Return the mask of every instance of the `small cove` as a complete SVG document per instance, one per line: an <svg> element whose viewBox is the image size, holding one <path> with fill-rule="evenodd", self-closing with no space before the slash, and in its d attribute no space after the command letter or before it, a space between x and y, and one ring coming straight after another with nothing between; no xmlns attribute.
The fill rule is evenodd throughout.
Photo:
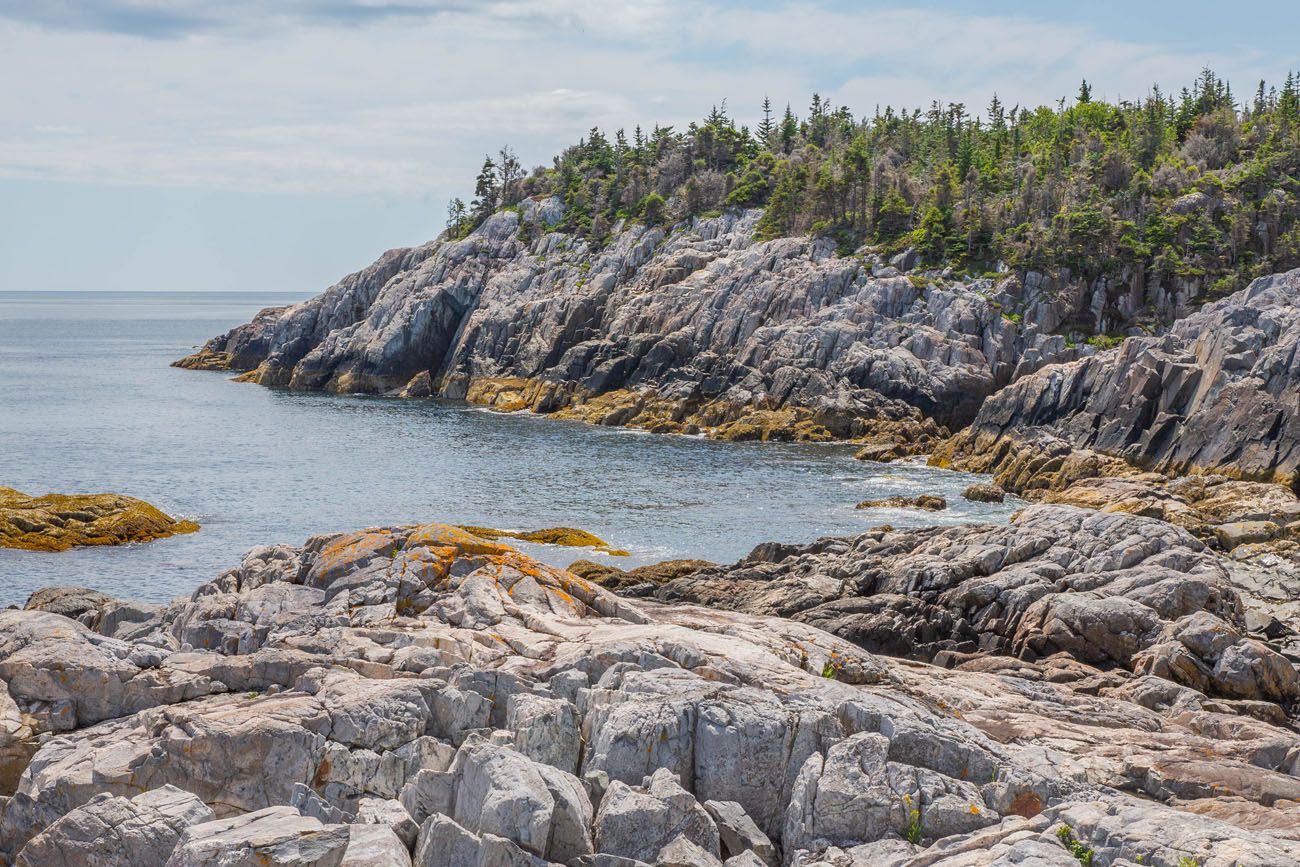
<svg viewBox="0 0 1300 867"><path fill-rule="evenodd" d="M41 554L0 549L0 605L20 604L39 586L78 584L127 598L159 601L183 594L235 564L254 544L300 543L309 535L385 524L442 521L528 530L551 526L579 526L632 553L609 561L623 568L683 556L730 562L764 541L807 542L824 535L856 533L878 524L923 525L1007 520L1020 503L988 504L965 502L959 493L980 477L916 465L880 465L854 461L852 446L715 442L563 422L528 414L501 415L463 404L275 391L229 381L229 375L170 368L168 363L266 306L296 301L305 296L268 292L186 293L0 292L0 483L29 493L111 491L137 496L203 525L201 532L148 544ZM950 509L936 513L890 509L855 511L859 500L926 493L947 497ZM555 565L604 556L587 550L523 544L519 547Z"/></svg>

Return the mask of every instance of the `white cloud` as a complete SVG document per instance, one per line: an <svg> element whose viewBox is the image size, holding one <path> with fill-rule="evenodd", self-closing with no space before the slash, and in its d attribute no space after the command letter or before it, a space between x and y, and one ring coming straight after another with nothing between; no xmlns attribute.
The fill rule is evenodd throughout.
<svg viewBox="0 0 1300 867"><path fill-rule="evenodd" d="M148 185L443 197L465 193L484 153L511 142L526 162L540 162L596 124L608 129L657 122L683 124L722 99L751 120L764 94L801 109L813 89L866 115L878 104L927 105L932 98L965 102L977 112L995 89L1007 103L1042 103L1074 92L1081 77L1088 76L1098 94L1138 96L1155 80L1170 88L1190 79L1205 62L1243 83L1277 73L1260 54L1194 55L1164 46L1157 37L1112 38L1087 28L1025 18L894 8L831 9L803 2L742 11L693 0L648 0L620 5L597 0L329 0L293 0L270 7L247 0L216 4L187 0L114 0L107 2L32 2L7 3L0 13L0 77L12 85L0 90L0 176Z"/></svg>

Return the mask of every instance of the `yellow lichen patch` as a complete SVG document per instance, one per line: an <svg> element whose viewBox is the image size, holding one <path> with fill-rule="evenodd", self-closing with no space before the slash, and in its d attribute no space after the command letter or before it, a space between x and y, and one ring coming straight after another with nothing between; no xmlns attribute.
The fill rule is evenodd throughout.
<svg viewBox="0 0 1300 867"><path fill-rule="evenodd" d="M511 538L534 543L572 547L589 547L613 556L630 556L627 551L612 548L605 540L581 529L565 527L546 528L534 531L515 531L468 525L461 525L459 529L484 539L493 540L500 538Z"/></svg>
<svg viewBox="0 0 1300 867"><path fill-rule="evenodd" d="M47 495L33 498L11 488L0 488L0 546L35 551L63 551L75 546L115 545L149 541L199 530L195 522L174 519L146 502L130 497L115 494Z"/></svg>
<svg viewBox="0 0 1300 867"><path fill-rule="evenodd" d="M229 352L211 350L205 347L197 352L171 363L171 366L190 370L223 371L231 370L232 356Z"/></svg>
<svg viewBox="0 0 1300 867"><path fill-rule="evenodd" d="M531 410L539 412L551 412L572 402L575 388L571 385L542 380L513 377L484 377L470 380L465 386L465 398L468 402L478 404L500 412L513 412L523 410Z"/></svg>
<svg viewBox="0 0 1300 867"><path fill-rule="evenodd" d="M512 550L506 545L494 543L495 537L474 532L475 528L465 527L443 524L431 524L418 527L407 537L406 547L451 547L464 556L502 555Z"/></svg>

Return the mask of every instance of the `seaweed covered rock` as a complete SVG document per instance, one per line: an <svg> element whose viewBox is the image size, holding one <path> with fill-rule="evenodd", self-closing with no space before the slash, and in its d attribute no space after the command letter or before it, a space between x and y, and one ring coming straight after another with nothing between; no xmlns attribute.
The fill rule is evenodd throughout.
<svg viewBox="0 0 1300 867"><path fill-rule="evenodd" d="M947 501L942 497L934 495L919 495L917 496L894 496L883 499L868 500L860 502L854 507L860 510L867 509L886 508L905 509L909 508L927 511L940 511L947 508Z"/></svg>
<svg viewBox="0 0 1300 867"><path fill-rule="evenodd" d="M199 530L199 526L191 521L174 519L144 501L116 494L84 494L72 495L54 494L32 497L10 488L0 487L0 546L35 551L63 551L75 546L114 545L150 541Z"/></svg>

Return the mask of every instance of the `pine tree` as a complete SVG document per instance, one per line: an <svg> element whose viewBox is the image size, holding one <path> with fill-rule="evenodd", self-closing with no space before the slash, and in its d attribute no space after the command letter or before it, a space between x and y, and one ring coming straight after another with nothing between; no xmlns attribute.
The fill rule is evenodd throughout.
<svg viewBox="0 0 1300 867"><path fill-rule="evenodd" d="M756 130L759 143L763 148L770 148L772 144L772 137L776 130L776 125L772 118L772 109L770 98L765 95L762 106L763 118Z"/></svg>
<svg viewBox="0 0 1300 867"><path fill-rule="evenodd" d="M476 225L495 213L500 195L500 188L498 180L497 167L489 155L485 160L481 170L476 180L475 191L475 198L471 204L472 214Z"/></svg>
<svg viewBox="0 0 1300 867"><path fill-rule="evenodd" d="M516 204L521 197L518 187L519 183L524 177L524 170L512 148L507 145L501 148L498 155L497 167L499 175L499 204L503 206Z"/></svg>
<svg viewBox="0 0 1300 867"><path fill-rule="evenodd" d="M1076 102L1081 105L1085 105L1090 103L1092 98L1092 88L1085 78L1081 82Z"/></svg>
<svg viewBox="0 0 1300 867"><path fill-rule="evenodd" d="M1300 80L1294 72L1289 72L1277 102L1277 111L1285 123L1300 123Z"/></svg>
<svg viewBox="0 0 1300 867"><path fill-rule="evenodd" d="M466 206L461 198L452 198L448 205L446 228L448 233L452 238L457 239L463 236L463 230L468 217Z"/></svg>
<svg viewBox="0 0 1300 867"><path fill-rule="evenodd" d="M781 126L780 134L782 152L788 155L792 153L799 130L798 122L791 110L790 106L787 102Z"/></svg>

